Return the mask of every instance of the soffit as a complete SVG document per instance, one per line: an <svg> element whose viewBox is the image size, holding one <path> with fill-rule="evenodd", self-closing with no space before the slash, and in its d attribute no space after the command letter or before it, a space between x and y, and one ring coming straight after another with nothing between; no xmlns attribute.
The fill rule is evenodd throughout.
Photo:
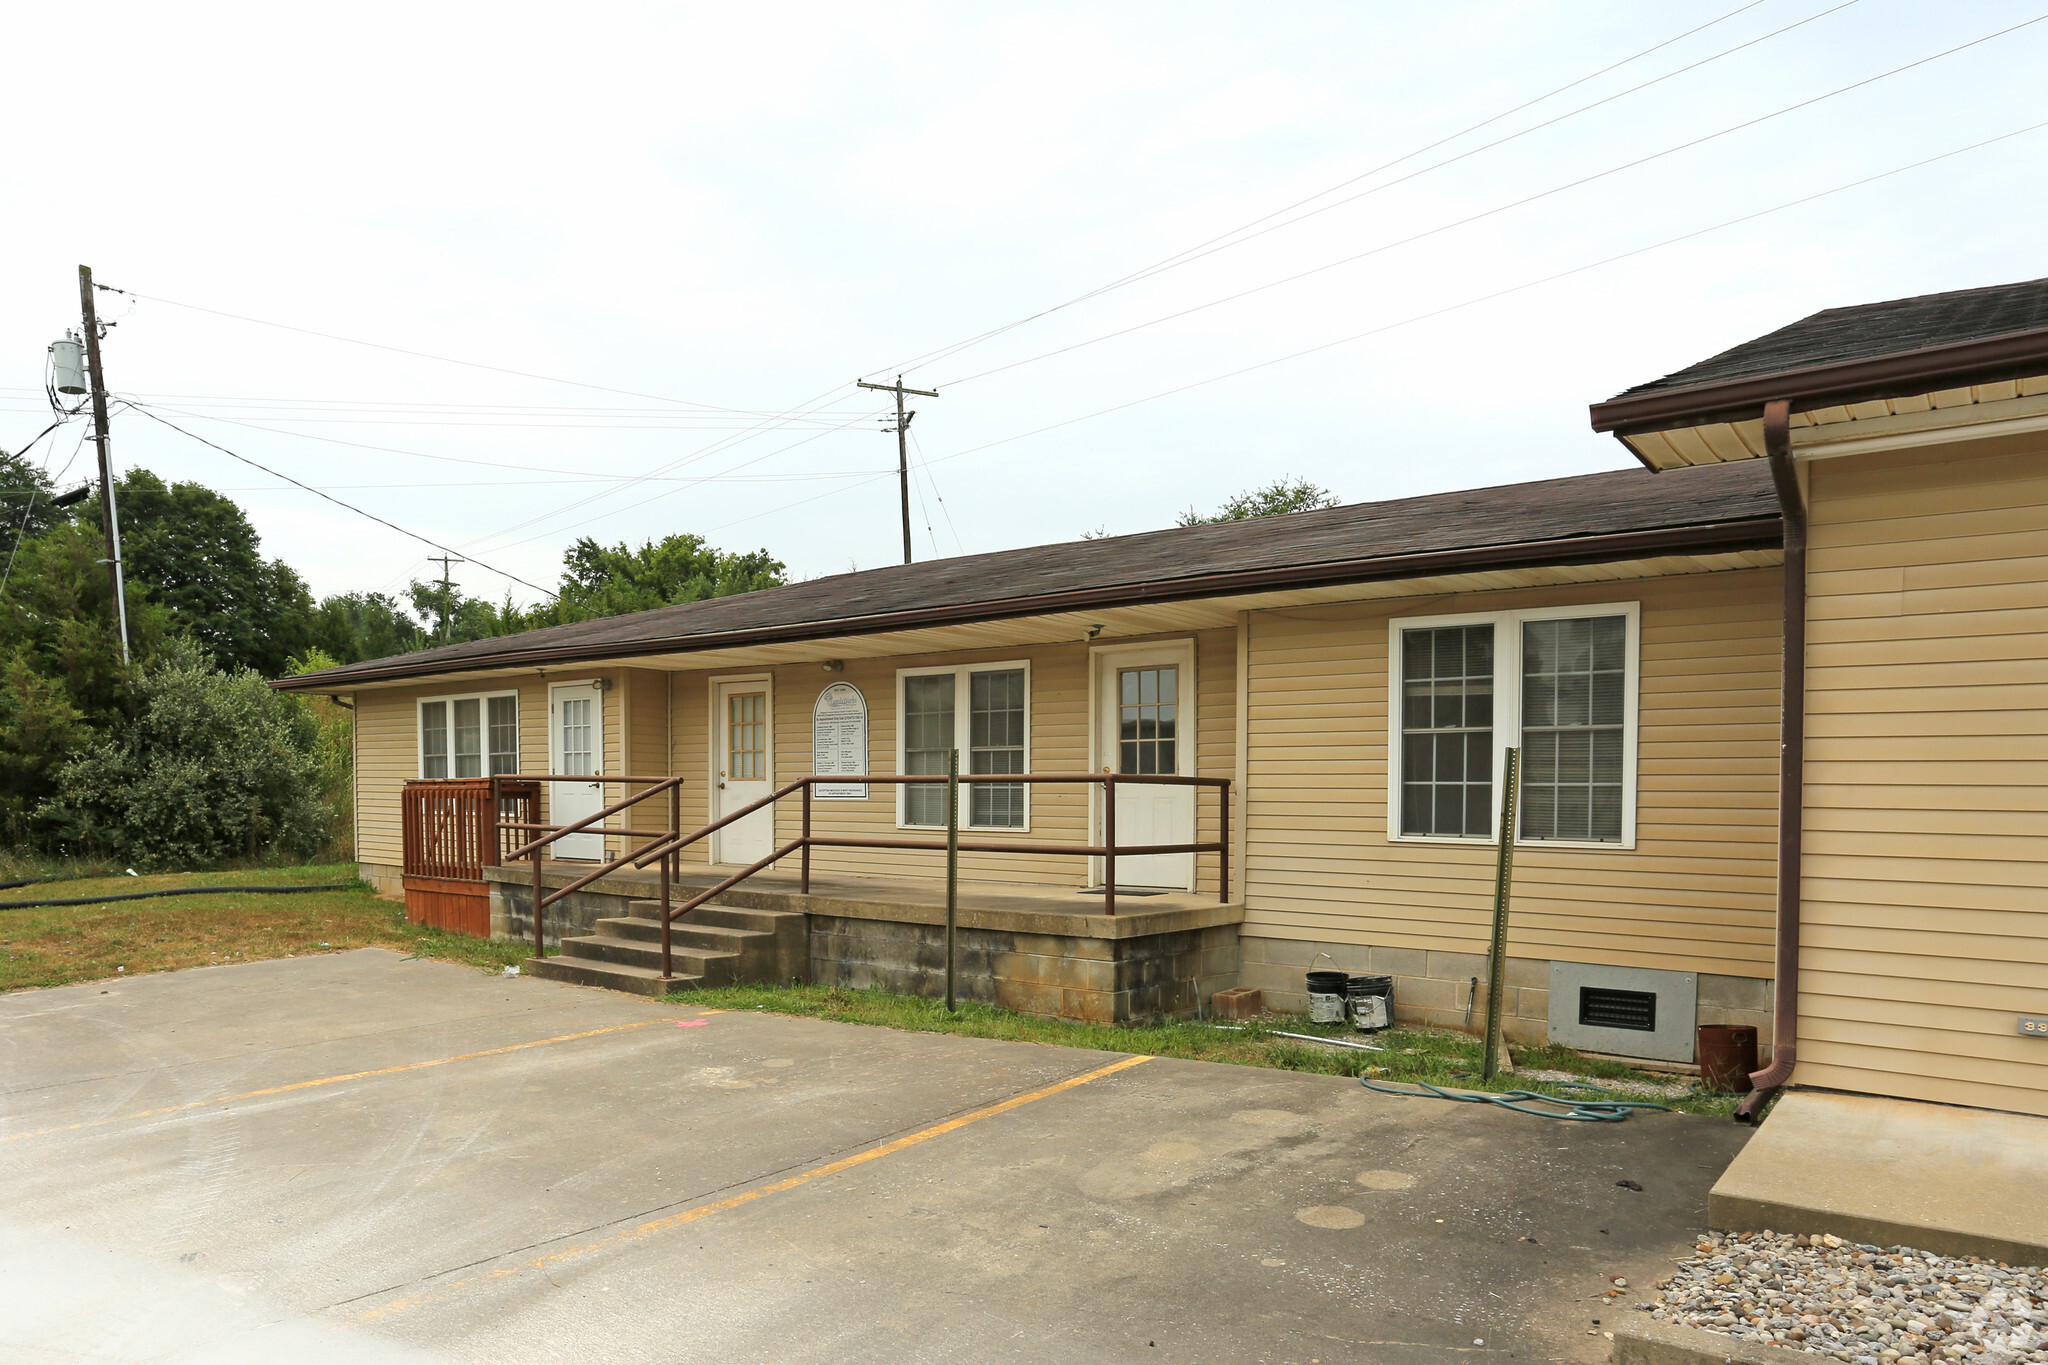
<svg viewBox="0 0 2048 1365"><path fill-rule="evenodd" d="M1916 395L1816 407L1791 414L1793 454L1807 458L1995 437L2048 428L2048 375L1958 387ZM1662 431L1623 433L1621 437L1652 469L1665 470L1764 457L1761 415L1753 420L1704 424Z"/></svg>

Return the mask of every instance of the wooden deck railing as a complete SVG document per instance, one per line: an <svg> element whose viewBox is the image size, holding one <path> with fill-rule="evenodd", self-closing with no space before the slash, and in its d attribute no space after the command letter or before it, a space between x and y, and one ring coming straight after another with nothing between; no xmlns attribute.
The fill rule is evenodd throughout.
<svg viewBox="0 0 2048 1365"><path fill-rule="evenodd" d="M512 778L407 781L402 792L403 870L406 875L481 882L483 867L500 865L505 858L502 837L493 839L494 828L538 819L539 787L535 782ZM495 786L498 808L495 821L491 810Z"/></svg>

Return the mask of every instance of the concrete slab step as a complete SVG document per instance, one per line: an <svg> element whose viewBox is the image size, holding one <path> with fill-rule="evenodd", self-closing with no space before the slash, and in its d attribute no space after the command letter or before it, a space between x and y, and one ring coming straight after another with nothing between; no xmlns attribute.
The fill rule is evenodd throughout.
<svg viewBox="0 0 2048 1365"><path fill-rule="evenodd" d="M719 904L715 902L701 907L675 923L697 925L711 925L771 933L793 921L804 921L808 919L802 912L756 909ZM634 916L652 920L659 912L659 901L637 900L629 903Z"/></svg>
<svg viewBox="0 0 2048 1365"><path fill-rule="evenodd" d="M741 951L749 942L769 937L768 933L758 930L696 923L694 916L671 925L671 943L716 951ZM601 918L595 926L598 935L626 940L659 943L661 927L658 919L636 917Z"/></svg>
<svg viewBox="0 0 2048 1365"><path fill-rule="evenodd" d="M561 953L564 957L634 966L658 972L660 963L659 943L604 936L584 936L561 940ZM700 977L708 984L728 984L736 978L741 959L739 952L672 947L671 956L672 972Z"/></svg>
<svg viewBox="0 0 2048 1365"><path fill-rule="evenodd" d="M661 977L658 970L633 965L565 955L529 960L522 966L521 975L580 985L607 988L652 997L702 984L701 979L694 976Z"/></svg>

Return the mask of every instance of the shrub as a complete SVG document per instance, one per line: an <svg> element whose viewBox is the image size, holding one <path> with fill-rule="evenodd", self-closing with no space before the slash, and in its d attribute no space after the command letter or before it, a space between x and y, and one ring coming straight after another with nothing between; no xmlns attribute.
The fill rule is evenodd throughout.
<svg viewBox="0 0 2048 1365"><path fill-rule="evenodd" d="M295 699L273 692L253 670L224 673L191 640L169 639L137 687L134 719L96 738L58 771L58 791L38 813L64 850L102 852L148 868L197 868L265 854L304 858L322 850L332 837L332 811L323 799L316 722Z"/></svg>

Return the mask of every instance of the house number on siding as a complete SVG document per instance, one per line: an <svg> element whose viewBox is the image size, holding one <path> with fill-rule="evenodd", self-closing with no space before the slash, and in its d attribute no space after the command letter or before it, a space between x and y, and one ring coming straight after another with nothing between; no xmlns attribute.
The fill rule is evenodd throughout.
<svg viewBox="0 0 2048 1365"><path fill-rule="evenodd" d="M868 773L868 710L863 694L852 684L837 681L823 690L813 710L813 773L826 777L861 777ZM819 783L814 790L815 799L867 800L870 788L866 783Z"/></svg>

